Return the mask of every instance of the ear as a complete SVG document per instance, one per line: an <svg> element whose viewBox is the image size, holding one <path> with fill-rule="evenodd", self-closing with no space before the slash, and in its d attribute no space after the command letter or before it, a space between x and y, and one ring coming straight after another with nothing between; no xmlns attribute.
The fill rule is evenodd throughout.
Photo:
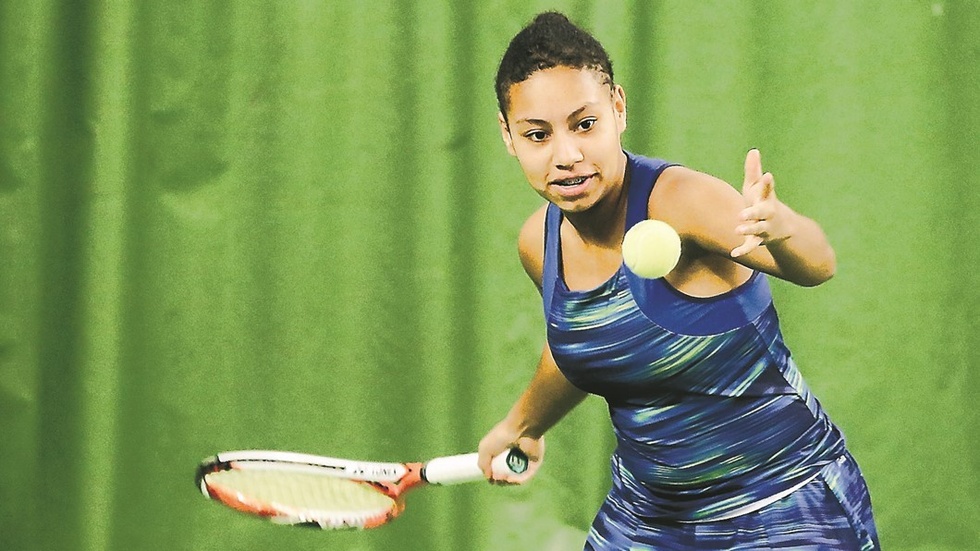
<svg viewBox="0 0 980 551"><path fill-rule="evenodd" d="M498 113L498 122L500 126L502 138L509 154L516 157L516 150L515 152L513 141L508 124L502 113Z"/></svg>
<svg viewBox="0 0 980 551"><path fill-rule="evenodd" d="M616 115L618 130L620 134L625 131L627 124L626 93L621 85L614 85L612 92L613 107Z"/></svg>

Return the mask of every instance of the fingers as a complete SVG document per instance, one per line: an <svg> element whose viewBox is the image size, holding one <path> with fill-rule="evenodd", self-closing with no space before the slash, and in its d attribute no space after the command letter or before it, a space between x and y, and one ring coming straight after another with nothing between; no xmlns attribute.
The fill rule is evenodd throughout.
<svg viewBox="0 0 980 551"><path fill-rule="evenodd" d="M772 174L767 172L763 174L761 162L761 154L758 149L753 148L747 152L744 168L744 178L742 192L747 204L751 205L768 199L773 194L774 188L774 180Z"/></svg>
<svg viewBox="0 0 980 551"><path fill-rule="evenodd" d="M747 205L754 205L768 200L774 197L774 178L771 173L767 172L760 176L759 180L747 184L743 186L742 194Z"/></svg>
<svg viewBox="0 0 980 551"><path fill-rule="evenodd" d="M762 202L745 208L740 214L741 223L735 227L735 233L745 237L742 244L732 251L732 257L738 257L765 243L770 236L771 226L769 220L775 215L775 210L771 202Z"/></svg>
<svg viewBox="0 0 980 551"><path fill-rule="evenodd" d="M751 205L742 210L739 214L739 222L746 222L765 221L774 217L776 212L776 204L767 201Z"/></svg>
<svg viewBox="0 0 980 551"><path fill-rule="evenodd" d="M743 191L748 187L762 179L761 155L758 149L753 148L748 151L744 165L744 169L745 177L743 183Z"/></svg>
<svg viewBox="0 0 980 551"><path fill-rule="evenodd" d="M496 428L486 435L480 442L478 446L478 457L477 464L486 479L491 480L493 476L492 467L493 458L507 448L503 440L494 433L499 429Z"/></svg>
<svg viewBox="0 0 980 551"><path fill-rule="evenodd" d="M481 444L481 448L479 453L478 464L489 482L496 485L515 485L522 484L534 477L542 462L545 448L544 438L534 439L527 437L521 437L517 441L504 445L499 444L485 447ZM493 459L498 456L506 453L513 448L519 449L528 457L528 464L526 470L521 473L515 473L504 467L494 468Z"/></svg>
<svg viewBox="0 0 980 551"><path fill-rule="evenodd" d="M737 258L750 252L761 245L763 244L763 239L756 235L747 235L742 244L731 251L731 255L733 258Z"/></svg>
<svg viewBox="0 0 980 551"><path fill-rule="evenodd" d="M492 456L484 451L481 445L481 448L478 453L478 466L486 479L490 480L492 477L492 470L491 468Z"/></svg>
<svg viewBox="0 0 980 551"><path fill-rule="evenodd" d="M742 192L747 207L740 213L740 219L743 223L735 228L736 233L745 236L741 245L731 251L731 257L736 258L746 254L765 243L769 225L767 221L775 214L775 208L770 200L774 197L774 179L771 173L762 173L761 155L758 149L753 148L747 153L744 168L745 177Z"/></svg>
<svg viewBox="0 0 980 551"><path fill-rule="evenodd" d="M736 229L736 233L746 236L754 236L758 237L764 241L768 237L769 231L768 233L769 223L763 220L761 221L752 222L740 225Z"/></svg>
<svg viewBox="0 0 980 551"><path fill-rule="evenodd" d="M774 188L774 178L772 174L767 171L761 178L759 182L759 189L758 191L760 200L764 201L773 196Z"/></svg>
<svg viewBox="0 0 980 551"><path fill-rule="evenodd" d="M492 464L494 458L508 449L509 447L502 438L498 437L491 431L480 443L478 447L478 459L477 464L486 479L492 482L494 474Z"/></svg>

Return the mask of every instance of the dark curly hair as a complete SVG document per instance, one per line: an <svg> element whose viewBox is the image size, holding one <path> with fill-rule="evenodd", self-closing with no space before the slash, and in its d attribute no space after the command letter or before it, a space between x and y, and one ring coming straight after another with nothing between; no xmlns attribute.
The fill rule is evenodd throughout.
<svg viewBox="0 0 980 551"><path fill-rule="evenodd" d="M609 86L613 86L613 72L612 63L603 47L593 36L575 25L562 13L550 11L538 15L512 39L500 62L496 78L496 94L499 108L506 121L509 104L509 90L513 85L524 81L536 71L560 66L578 69L590 69L598 72Z"/></svg>

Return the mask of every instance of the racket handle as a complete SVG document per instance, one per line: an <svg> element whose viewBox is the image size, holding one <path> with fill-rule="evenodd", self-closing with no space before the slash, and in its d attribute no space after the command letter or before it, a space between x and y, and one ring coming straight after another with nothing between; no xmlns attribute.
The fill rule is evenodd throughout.
<svg viewBox="0 0 980 551"><path fill-rule="evenodd" d="M478 465L478 453L471 453L432 459L426 463L422 471L422 477L430 484L449 485L475 481L485 479L483 474ZM493 458L492 467L494 473L509 472L516 474L521 474L527 470L529 461L526 455L520 450L515 447Z"/></svg>

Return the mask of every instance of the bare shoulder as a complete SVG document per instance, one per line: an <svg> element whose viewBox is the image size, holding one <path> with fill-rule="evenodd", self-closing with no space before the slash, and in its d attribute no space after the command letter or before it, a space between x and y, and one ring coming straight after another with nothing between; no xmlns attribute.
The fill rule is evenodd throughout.
<svg viewBox="0 0 980 551"><path fill-rule="evenodd" d="M526 220L521 229L518 240L518 250L521 262L528 275L540 290L542 285L544 258L544 231L547 203L537 210Z"/></svg>
<svg viewBox="0 0 980 551"><path fill-rule="evenodd" d="M740 192L726 182L713 176L684 167L669 167L661 176L651 194L648 208L649 216L669 222L683 237L695 242L704 249L727 256L728 247L736 247L741 240L734 230L738 224L739 215L744 206L744 201Z"/></svg>
<svg viewBox="0 0 980 551"><path fill-rule="evenodd" d="M687 227L710 214L718 215L722 212L743 208L741 194L725 181L705 173L680 166L674 166L666 169L658 180L650 197L649 206L649 216Z"/></svg>

